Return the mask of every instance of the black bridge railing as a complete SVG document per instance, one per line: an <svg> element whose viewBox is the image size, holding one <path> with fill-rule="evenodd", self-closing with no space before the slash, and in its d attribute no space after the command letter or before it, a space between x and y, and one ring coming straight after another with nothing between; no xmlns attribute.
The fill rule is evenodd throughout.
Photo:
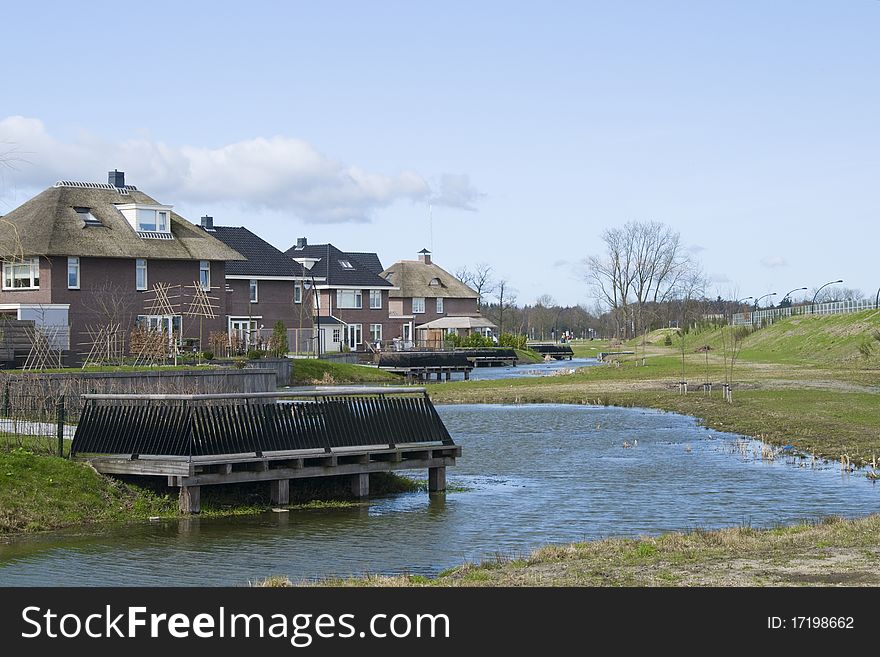
<svg viewBox="0 0 880 657"><path fill-rule="evenodd" d="M261 457L265 451L322 450L328 453L334 448L368 446L396 446L415 443L455 444L423 388L329 388L323 390L233 395L83 395L83 408L71 448L71 454L125 454L135 458L141 455L200 456L253 453Z"/></svg>

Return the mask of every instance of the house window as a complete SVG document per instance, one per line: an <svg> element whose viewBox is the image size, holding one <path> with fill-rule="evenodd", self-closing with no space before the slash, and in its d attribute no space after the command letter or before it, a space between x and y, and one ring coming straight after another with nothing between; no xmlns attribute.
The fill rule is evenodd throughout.
<svg viewBox="0 0 880 657"><path fill-rule="evenodd" d="M337 308L342 309L362 309L362 290L337 290Z"/></svg>
<svg viewBox="0 0 880 657"><path fill-rule="evenodd" d="M67 261L68 267L68 289L80 289L80 261L79 257L68 257Z"/></svg>
<svg viewBox="0 0 880 657"><path fill-rule="evenodd" d="M382 324L370 324L370 334L372 342L380 342L382 339Z"/></svg>
<svg viewBox="0 0 880 657"><path fill-rule="evenodd" d="M299 304L302 302L302 283L294 283L294 303Z"/></svg>
<svg viewBox="0 0 880 657"><path fill-rule="evenodd" d="M168 212L164 210L149 209L137 208L137 230L145 232L168 232Z"/></svg>
<svg viewBox="0 0 880 657"><path fill-rule="evenodd" d="M334 328L332 332L332 339L334 343L339 343L341 340L341 329L339 328Z"/></svg>
<svg viewBox="0 0 880 657"><path fill-rule="evenodd" d="M77 213L79 218L84 222L85 226L102 226L103 224L91 213L91 209L87 207L74 207L74 209Z"/></svg>
<svg viewBox="0 0 880 657"><path fill-rule="evenodd" d="M442 286L442 284L439 278L434 278L429 282L429 286L433 287L437 287Z"/></svg>
<svg viewBox="0 0 880 657"><path fill-rule="evenodd" d="M425 298L415 298L415 296L412 300L412 310L413 314L418 314L425 313Z"/></svg>
<svg viewBox="0 0 880 657"><path fill-rule="evenodd" d="M257 320L262 318L233 318L229 317L229 332L230 336L235 338L242 343L247 346L251 345L257 335Z"/></svg>
<svg viewBox="0 0 880 657"><path fill-rule="evenodd" d="M436 311L439 315L440 314L444 313L444 299L441 297L437 297L436 300Z"/></svg>
<svg viewBox="0 0 880 657"><path fill-rule="evenodd" d="M370 309L382 309L381 296L381 290L370 290Z"/></svg>
<svg viewBox="0 0 880 657"><path fill-rule="evenodd" d="M39 262L38 258L27 258L23 262L15 263L3 263L3 289L39 289Z"/></svg>
<svg viewBox="0 0 880 657"><path fill-rule="evenodd" d="M257 279L250 279L249 284L249 301L252 303L258 303L258 283Z"/></svg>
<svg viewBox="0 0 880 657"><path fill-rule="evenodd" d="M200 260L199 278L200 284L203 290L210 291L211 287L210 262L206 260Z"/></svg>
<svg viewBox="0 0 880 657"><path fill-rule="evenodd" d="M155 332L162 332L167 335L169 339L169 343L175 342L179 344L182 342L182 316L178 315L138 315L137 320L137 325L142 328Z"/></svg>
<svg viewBox="0 0 880 657"><path fill-rule="evenodd" d="M350 261L346 260L340 260L338 261L340 265L343 269L345 269L349 270L354 269L354 268Z"/></svg>
<svg viewBox="0 0 880 657"><path fill-rule="evenodd" d="M147 290L147 259L136 259L136 290Z"/></svg>

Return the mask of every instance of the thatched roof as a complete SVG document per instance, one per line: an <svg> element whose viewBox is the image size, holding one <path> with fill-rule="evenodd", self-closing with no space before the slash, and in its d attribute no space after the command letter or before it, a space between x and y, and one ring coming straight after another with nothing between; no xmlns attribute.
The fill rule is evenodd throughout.
<svg viewBox="0 0 880 657"><path fill-rule="evenodd" d="M478 293L435 264L427 264L421 261L402 260L395 263L382 272L382 276L400 290L393 290L389 293L389 297L463 298L478 299Z"/></svg>
<svg viewBox="0 0 880 657"><path fill-rule="evenodd" d="M58 183L7 214L0 221L0 256L64 256L232 261L244 260L242 255L172 211L170 215L173 239L143 239L114 205L135 203L149 205L160 205L157 201L133 187L117 188L108 185L80 186ZM102 225L86 225L75 208L89 208L90 213Z"/></svg>

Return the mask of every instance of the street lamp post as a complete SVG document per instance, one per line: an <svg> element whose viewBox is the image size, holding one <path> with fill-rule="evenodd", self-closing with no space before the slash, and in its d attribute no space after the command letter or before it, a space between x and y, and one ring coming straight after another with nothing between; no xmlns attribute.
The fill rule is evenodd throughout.
<svg viewBox="0 0 880 657"><path fill-rule="evenodd" d="M786 299L789 299L790 294L791 294L796 291L803 291L807 290L807 287L801 287L792 290L786 293L782 300L783 303Z"/></svg>
<svg viewBox="0 0 880 657"><path fill-rule="evenodd" d="M755 299L754 304L754 309L757 310L759 302L763 299L771 296L775 296L778 294L774 292L775 293L769 293Z"/></svg>
<svg viewBox="0 0 880 657"><path fill-rule="evenodd" d="M294 260L300 264L311 279L311 285L304 280L304 286L307 290L311 288L313 297L315 301L315 316L316 338L316 357L320 358L321 352L320 308L320 296L317 288L312 270L315 264L321 258L295 258Z"/></svg>
<svg viewBox="0 0 880 657"><path fill-rule="evenodd" d="M829 285L843 283L843 279L827 282L817 289L812 300L811 305L811 314L815 314L815 305L818 294L823 288Z"/></svg>

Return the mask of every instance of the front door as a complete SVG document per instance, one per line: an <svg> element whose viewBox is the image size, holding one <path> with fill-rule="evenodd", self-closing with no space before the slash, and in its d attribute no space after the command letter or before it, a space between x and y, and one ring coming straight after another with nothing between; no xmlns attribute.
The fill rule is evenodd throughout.
<svg viewBox="0 0 880 657"><path fill-rule="evenodd" d="M347 328L347 337L348 347L353 351L357 350L362 341L362 324L349 324Z"/></svg>

